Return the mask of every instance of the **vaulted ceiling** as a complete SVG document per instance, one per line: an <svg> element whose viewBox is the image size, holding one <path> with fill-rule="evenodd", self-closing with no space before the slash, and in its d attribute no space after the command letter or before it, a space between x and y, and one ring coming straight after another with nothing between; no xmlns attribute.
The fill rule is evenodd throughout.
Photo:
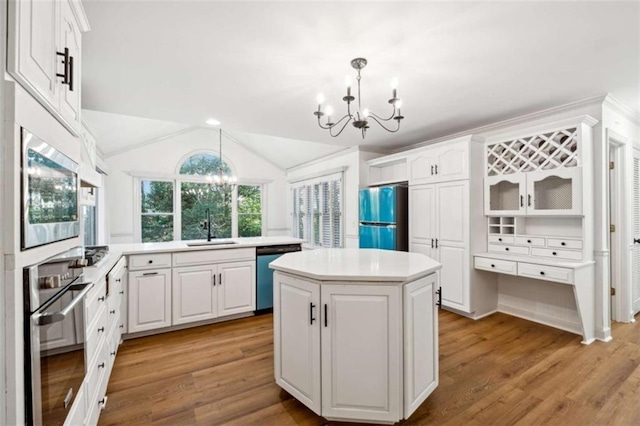
<svg viewBox="0 0 640 426"><path fill-rule="evenodd" d="M637 111L639 102L639 3L631 2L309 2L123 1L87 0L85 7L92 27L83 40L83 105L90 110L172 122L161 126L164 132L180 131L181 126L201 126L210 116L220 120L227 131L345 146L363 144L396 148L588 97L609 93ZM383 116L387 111L391 77L398 77L405 119L399 133L387 133L373 125L364 142L351 126L335 140L318 128L312 113L316 106L316 93L323 92L338 114L343 111L344 76L356 77L348 62L359 55L370 60L362 76L363 104ZM288 155L281 149L269 150L275 154ZM132 143L120 138L114 145Z"/></svg>

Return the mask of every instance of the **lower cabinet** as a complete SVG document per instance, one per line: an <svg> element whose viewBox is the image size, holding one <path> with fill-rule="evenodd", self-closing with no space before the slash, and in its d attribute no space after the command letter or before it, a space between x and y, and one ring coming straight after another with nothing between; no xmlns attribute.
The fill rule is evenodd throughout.
<svg viewBox="0 0 640 426"><path fill-rule="evenodd" d="M256 281L255 261L249 261L245 262L237 262L218 264L219 284L217 288L218 308L218 316L223 316L246 312L250 312L256 309Z"/></svg>
<svg viewBox="0 0 640 426"><path fill-rule="evenodd" d="M128 326L128 332L133 333L171 326L171 269L159 269L157 270L146 270L130 272L128 283L129 287Z"/></svg>
<svg viewBox="0 0 640 426"><path fill-rule="evenodd" d="M349 285L323 284L307 279L277 272L274 281L274 339L275 379L277 384L316 413L332 420L350 420L392 423L409 417L438 385L437 311L435 305L436 277L432 275L404 285Z"/></svg>

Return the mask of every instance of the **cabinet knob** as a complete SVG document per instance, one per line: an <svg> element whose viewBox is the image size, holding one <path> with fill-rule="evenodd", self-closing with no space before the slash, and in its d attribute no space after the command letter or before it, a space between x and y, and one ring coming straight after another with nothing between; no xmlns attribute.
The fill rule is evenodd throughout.
<svg viewBox="0 0 640 426"><path fill-rule="evenodd" d="M503 241L502 238L498 238L498 241L501 242Z"/></svg>
<svg viewBox="0 0 640 426"><path fill-rule="evenodd" d="M495 268L495 264L491 264L491 267L494 268Z"/></svg>
<svg viewBox="0 0 640 426"><path fill-rule="evenodd" d="M552 251L552 255L556 256L557 254L558 253L554 251L553 253Z"/></svg>
<svg viewBox="0 0 640 426"><path fill-rule="evenodd" d="M509 251L509 247L505 247L505 251Z"/></svg>
<svg viewBox="0 0 640 426"><path fill-rule="evenodd" d="M100 369L100 368L104 368L105 367L105 363L103 361L100 365L99 363L97 367Z"/></svg>
<svg viewBox="0 0 640 426"><path fill-rule="evenodd" d="M110 352L111 357L112 356L115 356L116 354L116 352L114 351L112 352Z"/></svg>
<svg viewBox="0 0 640 426"><path fill-rule="evenodd" d="M120 277L119 279L114 280L117 282L121 282L121 281Z"/></svg>
<svg viewBox="0 0 640 426"><path fill-rule="evenodd" d="M115 309L113 310L112 311L111 309L110 314L115 314L116 313Z"/></svg>
<svg viewBox="0 0 640 426"><path fill-rule="evenodd" d="M121 324L119 326L120 329L124 328L124 326L125 325Z"/></svg>
<svg viewBox="0 0 640 426"><path fill-rule="evenodd" d="M123 292L125 291L121 290L120 289L119 294L123 295L125 293Z"/></svg>
<svg viewBox="0 0 640 426"><path fill-rule="evenodd" d="M561 242L561 244L562 246L566 246L566 242L562 241L564 242Z"/></svg>
<svg viewBox="0 0 640 426"><path fill-rule="evenodd" d="M544 271L540 271L540 275L544 276L545 274L545 272Z"/></svg>
<svg viewBox="0 0 640 426"><path fill-rule="evenodd" d="M101 405L105 403L105 398L103 398L99 400L98 403L99 404Z"/></svg>
<svg viewBox="0 0 640 426"><path fill-rule="evenodd" d="M152 264L153 262L153 260L148 260L148 264Z"/></svg>
<svg viewBox="0 0 640 426"><path fill-rule="evenodd" d="M105 328L103 327L101 327L97 329L98 333L106 331L105 330Z"/></svg>
<svg viewBox="0 0 640 426"><path fill-rule="evenodd" d="M100 297L96 300L103 302L105 301L105 297L103 296Z"/></svg>
<svg viewBox="0 0 640 426"><path fill-rule="evenodd" d="M529 238L527 241L527 243L531 243L532 242Z"/></svg>

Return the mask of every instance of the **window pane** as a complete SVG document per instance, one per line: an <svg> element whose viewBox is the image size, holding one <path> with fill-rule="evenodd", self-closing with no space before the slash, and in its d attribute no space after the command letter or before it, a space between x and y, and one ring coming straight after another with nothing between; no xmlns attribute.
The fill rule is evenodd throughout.
<svg viewBox="0 0 640 426"><path fill-rule="evenodd" d="M141 180L141 209L142 213L173 213L173 182L159 181Z"/></svg>
<svg viewBox="0 0 640 426"><path fill-rule="evenodd" d="M207 239L207 230L202 226L207 217L207 209L210 209L211 221L211 233L214 238L227 238L231 237L231 211L231 193L222 192L205 183L199 183L183 182L181 185L182 240L203 239Z"/></svg>
<svg viewBox="0 0 640 426"><path fill-rule="evenodd" d="M313 204L312 208L313 212L312 222L313 236L313 245L321 245L320 236L320 185L316 183L313 187Z"/></svg>
<svg viewBox="0 0 640 426"><path fill-rule="evenodd" d="M173 241L173 215L142 215L141 220L142 242L156 242Z"/></svg>
<svg viewBox="0 0 640 426"><path fill-rule="evenodd" d="M261 213L261 186L238 185L238 214L247 213L254 213L256 214Z"/></svg>
<svg viewBox="0 0 640 426"><path fill-rule="evenodd" d="M261 225L262 225L262 214L242 214L238 216L238 233L239 237L256 237L262 235Z"/></svg>
<svg viewBox="0 0 640 426"><path fill-rule="evenodd" d="M231 174L231 170L227 164L220 160L220 159L217 155L209 154L197 154L187 159L182 165L179 174L196 175L203 175L201 176L217 174L219 167L222 166L223 173L229 175Z"/></svg>
<svg viewBox="0 0 640 426"><path fill-rule="evenodd" d="M96 245L96 206L84 205L83 208L84 239L84 246L91 246Z"/></svg>

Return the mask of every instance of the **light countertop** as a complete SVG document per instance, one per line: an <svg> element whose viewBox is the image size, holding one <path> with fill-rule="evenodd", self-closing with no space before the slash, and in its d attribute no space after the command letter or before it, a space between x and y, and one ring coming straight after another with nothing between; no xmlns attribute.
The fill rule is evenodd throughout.
<svg viewBox="0 0 640 426"><path fill-rule="evenodd" d="M219 239L215 241L220 242L228 242L228 244L205 245L189 247L187 244L193 242L203 242L202 240L192 241L177 241L150 243L109 244L109 252L96 266L86 267L83 271L85 281L96 282L105 276L113 267L123 255L192 251L228 249L269 246L274 245L303 244L305 240L291 237L281 236L274 236L270 237L252 237Z"/></svg>
<svg viewBox="0 0 640 426"><path fill-rule="evenodd" d="M433 273L440 269L442 265L438 262L422 254L374 249L320 249L316 250L288 253L270 263L269 266L275 270L306 277L320 281L356 281L402 283L415 280Z"/></svg>

